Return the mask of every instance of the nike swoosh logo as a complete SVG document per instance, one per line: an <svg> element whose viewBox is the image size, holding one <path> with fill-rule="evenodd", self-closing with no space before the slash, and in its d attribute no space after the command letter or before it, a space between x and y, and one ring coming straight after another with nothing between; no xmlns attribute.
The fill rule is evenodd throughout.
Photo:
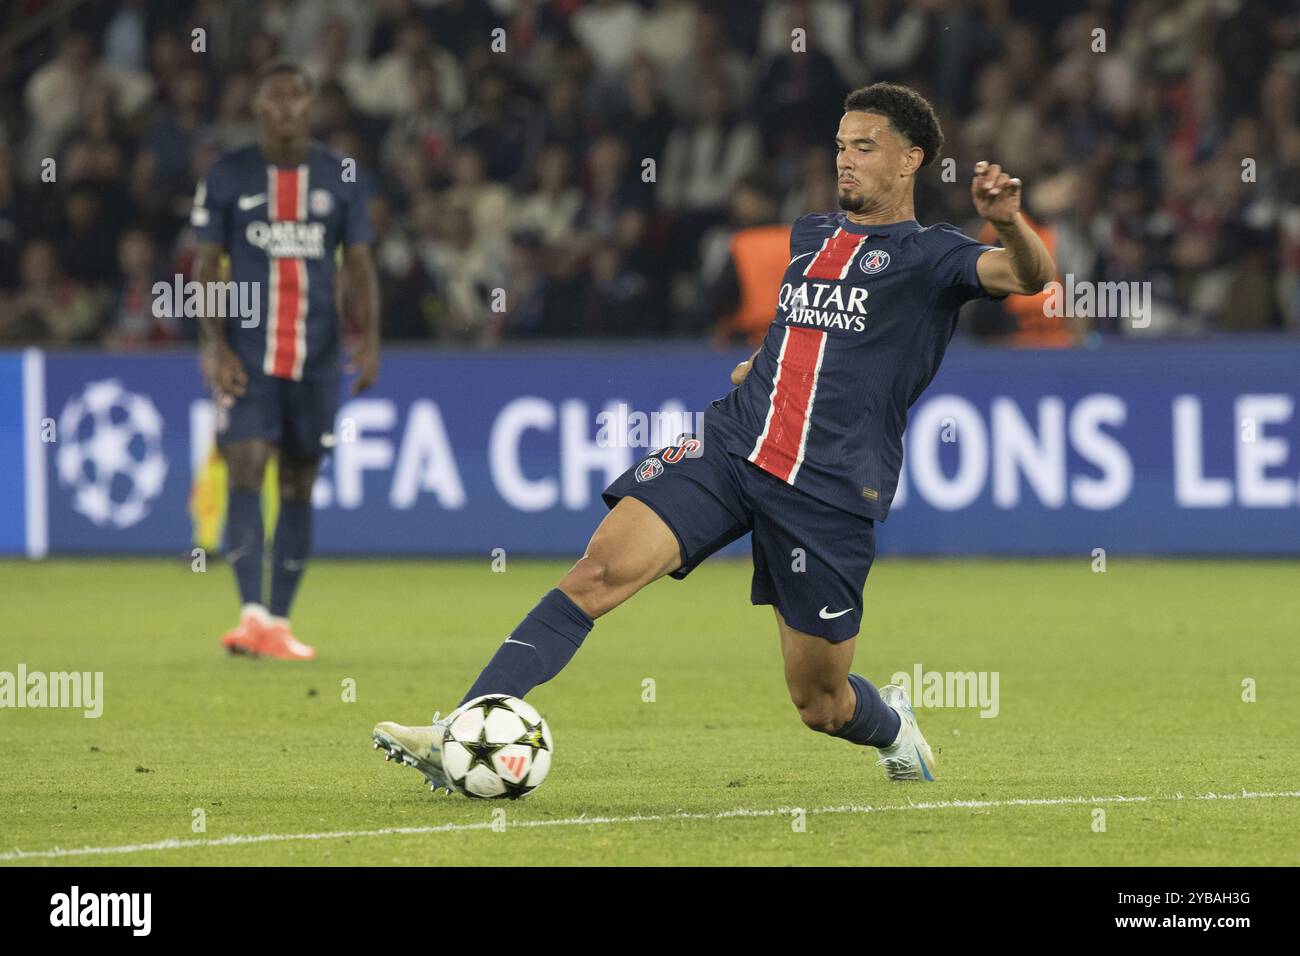
<svg viewBox="0 0 1300 956"><path fill-rule="evenodd" d="M837 618L847 613L853 609L849 608L833 613L828 613L828 606L823 606L819 613L820 618L827 620Z"/></svg>
<svg viewBox="0 0 1300 956"><path fill-rule="evenodd" d="M924 779L931 782L934 778L932 773L925 762L924 758L919 750L919 747L914 747L919 763L920 763Z"/></svg>
<svg viewBox="0 0 1300 956"><path fill-rule="evenodd" d="M238 197L237 204L239 209L245 211L253 209L260 205L264 204L267 200L266 193L249 196L242 195Z"/></svg>
<svg viewBox="0 0 1300 956"><path fill-rule="evenodd" d="M510 644L517 644L523 646L527 646L531 648L536 649L534 645L529 644L525 642L516 641L508 637L503 643Z"/></svg>

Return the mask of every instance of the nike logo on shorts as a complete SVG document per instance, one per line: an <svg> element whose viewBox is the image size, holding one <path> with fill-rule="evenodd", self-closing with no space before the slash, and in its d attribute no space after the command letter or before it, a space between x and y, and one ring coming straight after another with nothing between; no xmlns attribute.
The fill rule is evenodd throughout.
<svg viewBox="0 0 1300 956"><path fill-rule="evenodd" d="M849 608L833 613L828 613L828 606L823 606L819 613L820 618L827 620L837 618L850 612L853 608Z"/></svg>

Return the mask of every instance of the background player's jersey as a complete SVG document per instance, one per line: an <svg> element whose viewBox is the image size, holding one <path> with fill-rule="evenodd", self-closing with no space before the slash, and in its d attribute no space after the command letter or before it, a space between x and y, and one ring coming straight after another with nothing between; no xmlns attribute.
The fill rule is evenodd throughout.
<svg viewBox="0 0 1300 956"><path fill-rule="evenodd" d="M860 226L838 213L803 216L793 224L790 257L778 296L776 315L744 383L714 403L706 418L727 448L791 485L835 507L879 521L886 517L898 483L907 410L932 380L955 328L960 306L971 298L988 295L979 284L975 262L990 246L974 241L946 222L923 228L914 220L884 225Z"/></svg>
<svg viewBox="0 0 1300 956"><path fill-rule="evenodd" d="M229 252L231 281L260 283L260 323L245 329L239 317L226 318L226 338L247 367L275 377L298 380L334 366L338 361L338 326L335 301L335 257L338 246L367 243L372 240L363 194L356 181L344 182L343 158L312 142L304 163L293 167L270 164L256 144L222 154L197 188L191 220L199 239L218 243Z"/></svg>

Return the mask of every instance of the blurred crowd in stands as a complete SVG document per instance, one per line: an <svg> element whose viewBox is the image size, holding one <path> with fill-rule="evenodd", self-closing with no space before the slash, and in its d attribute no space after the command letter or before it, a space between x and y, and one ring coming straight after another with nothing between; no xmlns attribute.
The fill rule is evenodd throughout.
<svg viewBox="0 0 1300 956"><path fill-rule="evenodd" d="M1141 333L1114 315L1040 326L1041 303L973 304L964 334L1027 344L1071 345L1099 334L1185 335L1217 331L1300 329L1300 16L1294 4L1266 0L598 0L11 0L0 20L0 343L95 343L129 349L193 338L193 321L154 316L152 284L189 271L194 246L187 218L196 183L217 155L257 137L251 106L256 70L278 56L302 63L317 85L313 135L340 154L357 158L368 191L385 339L484 343L540 337L751 337L755 323L735 321L750 282L738 235L787 224L804 212L836 210L833 137L847 91L880 79L913 85L936 104L947 140L941 159L920 174L915 207L922 224L947 220L980 237L969 196L970 167L986 158L1026 181L1025 208L1075 282L1150 281L1152 321Z"/></svg>

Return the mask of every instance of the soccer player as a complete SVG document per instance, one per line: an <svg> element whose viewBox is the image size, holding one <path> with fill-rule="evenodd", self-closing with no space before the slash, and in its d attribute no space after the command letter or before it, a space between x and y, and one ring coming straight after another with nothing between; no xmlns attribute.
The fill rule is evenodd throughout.
<svg viewBox="0 0 1300 956"><path fill-rule="evenodd" d="M253 292L257 315L204 316L201 325L204 369L218 405L217 442L229 472L225 551L235 574L242 610L239 624L220 641L228 652L290 660L313 659L315 650L297 640L289 627L289 612L310 552L312 526L311 493L321 458L332 445L339 390L339 320L336 307L336 251L342 246L341 299L358 325L361 338L351 357L354 394L373 385L378 373L378 290L368 244L372 237L354 163L309 140L309 120L313 99L312 81L299 66L277 60L260 73L253 106L260 130L258 143L221 155L197 189L191 218L199 239L193 279L206 285L218 281L222 253L229 253L231 282ZM279 511L271 554L269 607L263 599L264 533L260 499L265 469L272 455L278 455Z"/></svg>
<svg viewBox="0 0 1300 956"><path fill-rule="evenodd" d="M934 780L935 756L918 728L906 690L893 684L880 689L850 669L862 616L863 587L874 556L875 522L886 518L898 479L907 411L931 381L954 331L959 308L969 298L1038 292L1055 274L1050 255L1019 213L1021 182L987 161L976 164L970 192L976 211L995 228L1003 248L977 243L946 223L922 228L912 207L915 177L938 156L944 136L928 101L907 87L879 83L848 94L836 137L839 212L807 215L795 221L775 316L760 349L731 373L735 388L706 412L703 439L656 451L619 477L603 492L609 511L580 559L510 634L465 695L465 701L490 692L521 697L558 674L585 640L595 620L665 574L680 579L720 548L751 531L754 568L751 601L774 606L789 694L803 722L813 730L877 749L887 777L897 780ZM442 724L435 713L433 726L410 727L384 721L373 730L376 747L421 771L434 789L445 785L439 753ZM794 560L794 549L803 549L806 567Z"/></svg>

